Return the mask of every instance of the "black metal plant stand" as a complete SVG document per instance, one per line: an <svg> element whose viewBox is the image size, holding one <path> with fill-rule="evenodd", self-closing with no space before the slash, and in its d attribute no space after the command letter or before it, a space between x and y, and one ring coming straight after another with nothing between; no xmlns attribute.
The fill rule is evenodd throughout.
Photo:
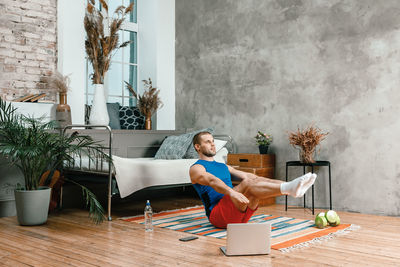
<svg viewBox="0 0 400 267"><path fill-rule="evenodd" d="M309 166L311 167L311 172L314 172L314 167L317 166L327 166L329 171L329 191L330 209L332 209L332 202L331 181L331 165L329 161L317 161L314 163L303 163L299 161L290 161L286 162L286 183L288 180L288 167L297 166L303 167L303 172L305 175L306 171L306 167ZM314 185L312 185L312 214L314 214ZM285 197L285 211L289 210L288 209L288 206L287 195ZM306 208L306 195L304 195L304 208Z"/></svg>

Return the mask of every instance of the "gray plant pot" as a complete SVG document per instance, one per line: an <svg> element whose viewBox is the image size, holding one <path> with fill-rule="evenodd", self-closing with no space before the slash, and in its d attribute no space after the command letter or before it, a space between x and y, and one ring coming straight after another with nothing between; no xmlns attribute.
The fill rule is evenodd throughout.
<svg viewBox="0 0 400 267"><path fill-rule="evenodd" d="M15 201L12 197L12 199L1 199L1 196L0 198L0 218L3 217L16 216L16 212Z"/></svg>
<svg viewBox="0 0 400 267"><path fill-rule="evenodd" d="M41 187L37 190L33 190L29 191L25 190L15 190L15 198L17 215L18 221L20 225L38 225L43 224L47 221L48 215L49 204L50 202L51 188L47 187Z"/></svg>

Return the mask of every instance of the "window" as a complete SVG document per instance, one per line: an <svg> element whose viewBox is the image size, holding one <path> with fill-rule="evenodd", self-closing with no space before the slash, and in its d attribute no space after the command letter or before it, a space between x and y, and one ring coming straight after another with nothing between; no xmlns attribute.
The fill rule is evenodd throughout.
<svg viewBox="0 0 400 267"><path fill-rule="evenodd" d="M109 16L112 16L116 8L121 5L127 6L132 2L134 2L134 9L127 17L119 33L119 44L129 40L132 42L127 46L116 51L111 60L111 64L105 78L105 88L108 94L107 102L113 103L117 102L123 106L136 106L137 99L126 89L124 81L129 82L137 92L138 82L137 76L138 72L138 66L137 55L138 51L137 44L138 44L137 39L138 26L137 21L137 0L109 0L108 2ZM93 100L94 88L90 79L89 74L92 73L92 65L87 61L86 98L86 103L91 104Z"/></svg>

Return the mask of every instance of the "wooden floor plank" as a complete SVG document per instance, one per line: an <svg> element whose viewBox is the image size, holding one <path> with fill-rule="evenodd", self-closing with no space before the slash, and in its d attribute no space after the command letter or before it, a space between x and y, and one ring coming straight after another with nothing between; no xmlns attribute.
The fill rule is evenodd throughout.
<svg viewBox="0 0 400 267"><path fill-rule="evenodd" d="M42 226L27 227L19 226L15 217L0 218L0 266L178 266L330 266L399 266L400 258L400 218L343 212L338 212L341 218L342 223L353 223L361 225L361 229L325 242L306 248L286 253L273 250L270 255L242 257L227 257L222 254L219 249L227 241L201 235L197 240L181 243L178 239L189 234L156 227L153 233L145 233L143 225L116 219L99 225L94 225L88 220L86 211L78 210L65 210L49 216L48 222ZM285 213L283 205L273 205L266 207L260 207L259 212L302 219L314 219L309 210L299 209L291 209Z"/></svg>
<svg viewBox="0 0 400 267"><path fill-rule="evenodd" d="M3 258L2 259L2 264L5 266L22 267L31 266L35 266L31 264L26 264L16 260L12 259L8 256Z"/></svg>
<svg viewBox="0 0 400 267"><path fill-rule="evenodd" d="M34 242L30 243L30 247L26 250L26 246L20 245L22 244L21 239L10 236L11 240L1 238L4 237L0 235L0 249L8 251L15 255L20 255L26 259L37 260L41 262L47 262L51 266L95 266L92 264L87 264L80 260L76 260L70 257L70 255L64 253L64 251L59 252L61 251L57 248L53 248L50 244L50 246L46 246L40 245L36 247ZM27 241L24 238L23 241Z"/></svg>
<svg viewBox="0 0 400 267"><path fill-rule="evenodd" d="M150 235L149 233L144 233L142 225L129 223L117 220L111 224L112 227L116 226L117 231L113 231L112 237L117 239L119 244L123 244L124 248L132 247L142 251L141 253L145 253L149 252L150 254L155 253L153 249L157 249L159 257L164 257L163 261L168 260L165 258L169 258L175 262L176 262L176 256L170 253L170 248L177 246L182 249L192 243L188 243L179 242L177 238L187 235L185 233L176 232L165 229L156 228L155 231L160 238L154 242L152 238L148 240L147 239ZM91 231L81 225L76 228L81 228L81 230L76 230L79 235L85 236L89 235L94 239L100 238L98 242L108 237L103 234L102 229L98 229L96 232L90 233ZM191 254L193 248L188 248L188 254L184 256L190 262L199 264L205 262L202 259L198 260L196 255L193 260ZM128 234L126 230L121 231L124 228L136 228L136 230L130 231ZM136 241L131 242L128 240L137 240L137 239L145 241L138 244ZM178 233L180 236L172 239L168 236L175 236ZM163 248L168 248L168 251L163 251ZM113 243L113 239L106 242ZM204 246L208 246L206 242ZM152 247L149 251L148 247ZM151 235L155 235L155 233L151 234Z"/></svg>

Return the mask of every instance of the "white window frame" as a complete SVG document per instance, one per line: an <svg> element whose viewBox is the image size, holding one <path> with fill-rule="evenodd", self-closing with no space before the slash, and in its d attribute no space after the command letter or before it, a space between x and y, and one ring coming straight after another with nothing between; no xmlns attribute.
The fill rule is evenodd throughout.
<svg viewBox="0 0 400 267"><path fill-rule="evenodd" d="M138 0L137 8L138 30L138 78L139 85L137 89L140 94L145 89L141 80L151 77L153 84L160 89L160 97L164 105L152 118L154 129L161 130L175 130L175 0ZM83 25L86 5L86 1L75 0L57 1L57 33L58 59L57 66L59 71L66 75L70 75L71 82L68 94L68 104L71 106L72 124L83 124L85 111L87 83L87 66L85 48L85 31Z"/></svg>

